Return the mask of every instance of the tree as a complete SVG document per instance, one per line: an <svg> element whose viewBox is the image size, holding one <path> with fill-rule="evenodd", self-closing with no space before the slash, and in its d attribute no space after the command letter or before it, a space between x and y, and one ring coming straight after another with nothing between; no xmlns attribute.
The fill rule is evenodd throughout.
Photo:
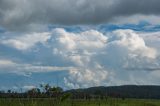
<svg viewBox="0 0 160 106"><path fill-rule="evenodd" d="M41 93L39 88L34 88L28 91L27 92L28 96L31 97L35 97L41 94Z"/></svg>
<svg viewBox="0 0 160 106"><path fill-rule="evenodd" d="M53 96L51 97L56 97L57 98L63 91L63 89L59 87L50 87L47 92L47 93L50 97Z"/></svg>
<svg viewBox="0 0 160 106"><path fill-rule="evenodd" d="M6 92L10 94L11 92L11 90L9 90Z"/></svg>

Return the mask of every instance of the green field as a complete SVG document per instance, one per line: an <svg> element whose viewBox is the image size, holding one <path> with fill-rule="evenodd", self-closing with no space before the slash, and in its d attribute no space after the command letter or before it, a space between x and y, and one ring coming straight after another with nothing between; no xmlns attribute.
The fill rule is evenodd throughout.
<svg viewBox="0 0 160 106"><path fill-rule="evenodd" d="M9 98L5 99L0 99L0 106L160 106L160 100L148 100L132 99L124 99L126 100L118 99L112 99L112 98L105 100L68 100L61 102L57 100L51 99L10 99L12 98L8 99Z"/></svg>

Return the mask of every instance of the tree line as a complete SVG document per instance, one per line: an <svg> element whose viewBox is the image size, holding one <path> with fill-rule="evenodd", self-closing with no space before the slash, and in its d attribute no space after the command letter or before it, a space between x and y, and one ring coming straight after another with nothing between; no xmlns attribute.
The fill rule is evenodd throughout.
<svg viewBox="0 0 160 106"><path fill-rule="evenodd" d="M6 91L8 92L0 91L0 98L52 98L61 100L70 99L83 99L87 100L94 99L107 99L108 97L119 98L125 99L126 98L135 98L140 99L138 98L145 99L160 99L160 86L143 86L131 85L121 86L103 87L94 87L83 89L76 89L65 91L60 87L55 86L51 86L48 84L41 85L38 87L40 88L35 88L28 90L29 91L18 93L20 92L15 92L10 90Z"/></svg>
<svg viewBox="0 0 160 106"><path fill-rule="evenodd" d="M23 92L18 92L10 90L6 91L7 92L3 91L0 91L0 98L52 98L56 99L63 100L67 99L71 97L71 93L68 93L64 92L62 88L61 87L51 86L48 84L41 84L39 88L33 88L27 91Z"/></svg>

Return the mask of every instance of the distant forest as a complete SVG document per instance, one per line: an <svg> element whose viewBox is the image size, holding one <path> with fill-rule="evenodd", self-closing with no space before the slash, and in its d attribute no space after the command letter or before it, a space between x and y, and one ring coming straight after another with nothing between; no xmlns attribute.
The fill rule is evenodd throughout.
<svg viewBox="0 0 160 106"><path fill-rule="evenodd" d="M60 87L55 87L51 86L48 84L44 85L41 85L40 88L34 88L25 92L22 93L16 92L10 90L6 91L8 92L0 91L0 98L58 98L62 100L69 98L74 99L107 99L108 97L119 98L126 99L124 98L129 98L146 99L160 99L160 86L140 86L134 85L116 86L104 87L102 86L98 87L94 87L83 89L74 89L66 91L62 91L64 90Z"/></svg>

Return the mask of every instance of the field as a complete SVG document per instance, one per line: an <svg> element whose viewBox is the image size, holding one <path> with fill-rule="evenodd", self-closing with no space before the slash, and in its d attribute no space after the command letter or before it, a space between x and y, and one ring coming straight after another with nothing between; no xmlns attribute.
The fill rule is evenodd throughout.
<svg viewBox="0 0 160 106"><path fill-rule="evenodd" d="M160 106L160 100L148 100L140 99L142 100L138 99L124 99L126 100L119 99L115 99L111 98L106 100L68 100L61 102L57 100L51 99L16 99L9 98L5 99L0 99L0 106Z"/></svg>

